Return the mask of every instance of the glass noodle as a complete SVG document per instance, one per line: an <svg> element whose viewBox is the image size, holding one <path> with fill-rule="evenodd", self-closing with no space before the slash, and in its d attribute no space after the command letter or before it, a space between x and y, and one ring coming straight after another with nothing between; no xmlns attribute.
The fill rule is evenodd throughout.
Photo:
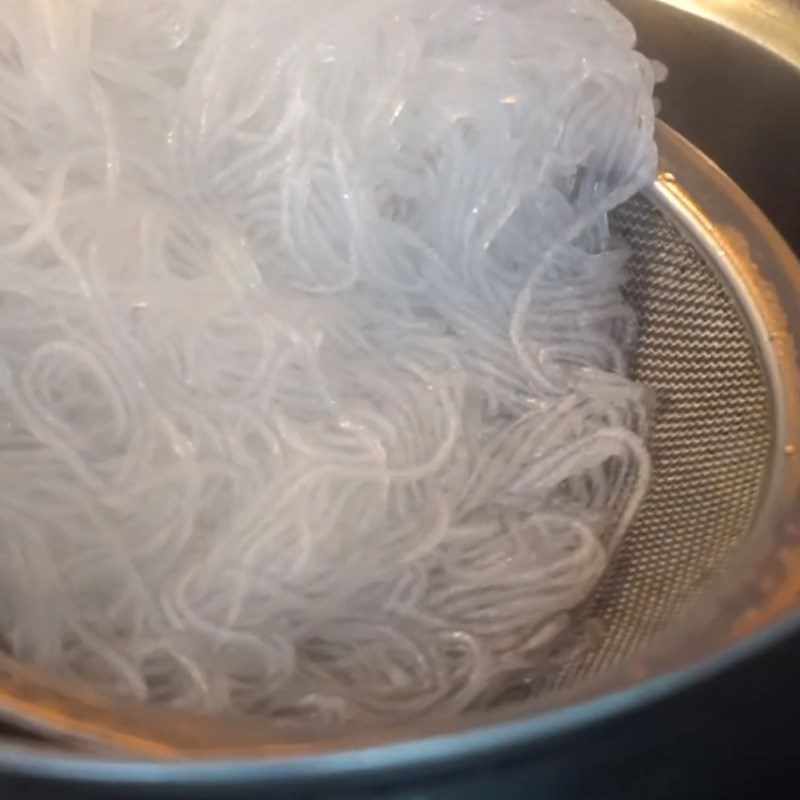
<svg viewBox="0 0 800 800"><path fill-rule="evenodd" d="M545 670L574 626L574 611L591 595L643 497L648 481L647 392L626 376L637 323L623 295L627 249L609 230L608 213L654 179L654 66L633 49L631 25L599 0L2 0L0 21L0 638L13 655L118 696L196 709L261 713L280 723L333 724L458 713L496 700L509 684Z"/></svg>

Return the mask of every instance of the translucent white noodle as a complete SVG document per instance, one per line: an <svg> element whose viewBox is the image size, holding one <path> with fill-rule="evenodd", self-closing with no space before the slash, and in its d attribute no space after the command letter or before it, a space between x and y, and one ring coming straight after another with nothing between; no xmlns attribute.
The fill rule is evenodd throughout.
<svg viewBox="0 0 800 800"><path fill-rule="evenodd" d="M457 713L492 701L514 682L544 671L602 575L644 496L649 476L646 391L626 377L636 321L623 296L627 250L610 232L608 212L652 181L655 68L636 52L632 27L602 0L3 0L0 18L0 642L18 658L84 681L110 694L195 709L257 712L283 724L326 725Z"/></svg>

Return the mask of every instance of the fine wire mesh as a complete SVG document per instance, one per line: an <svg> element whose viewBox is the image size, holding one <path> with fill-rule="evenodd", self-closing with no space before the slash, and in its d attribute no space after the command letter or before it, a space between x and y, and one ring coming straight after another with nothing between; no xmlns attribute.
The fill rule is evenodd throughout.
<svg viewBox="0 0 800 800"><path fill-rule="evenodd" d="M613 225L632 248L628 295L639 316L639 338L633 360L633 377L655 390L656 407L649 445L655 474L644 505L588 610L587 618L599 621L603 631L594 647L569 660L547 681L549 689L564 689L620 663L646 643L651 636L688 609L709 579L723 570L728 558L750 530L770 458L772 439L768 383L753 346L749 328L715 272L669 220L646 197L638 196L614 213Z"/></svg>

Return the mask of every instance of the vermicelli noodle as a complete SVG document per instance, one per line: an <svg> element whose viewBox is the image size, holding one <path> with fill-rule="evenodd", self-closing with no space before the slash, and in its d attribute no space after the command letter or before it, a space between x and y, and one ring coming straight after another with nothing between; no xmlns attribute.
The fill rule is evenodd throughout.
<svg viewBox="0 0 800 800"><path fill-rule="evenodd" d="M627 249L611 230L607 214L653 180L654 66L634 50L634 30L601 0L3 0L0 17L0 638L12 655L116 696L196 709L261 713L281 723L336 724L456 713L490 702L509 682L544 668L603 574L649 483L646 391L626 376L637 322L623 295Z"/></svg>

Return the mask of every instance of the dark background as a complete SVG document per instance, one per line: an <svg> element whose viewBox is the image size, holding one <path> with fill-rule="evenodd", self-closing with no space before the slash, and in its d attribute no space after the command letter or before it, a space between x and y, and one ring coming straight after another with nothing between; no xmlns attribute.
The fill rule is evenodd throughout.
<svg viewBox="0 0 800 800"><path fill-rule="evenodd" d="M800 253L800 65L786 62L747 38L653 0L610 0L614 5L633 21L639 36L639 48L650 57L658 59L670 67L669 79L656 90L662 105L661 117L722 167L758 204L796 251ZM745 0L731 0L732 4L749 5Z"/></svg>

